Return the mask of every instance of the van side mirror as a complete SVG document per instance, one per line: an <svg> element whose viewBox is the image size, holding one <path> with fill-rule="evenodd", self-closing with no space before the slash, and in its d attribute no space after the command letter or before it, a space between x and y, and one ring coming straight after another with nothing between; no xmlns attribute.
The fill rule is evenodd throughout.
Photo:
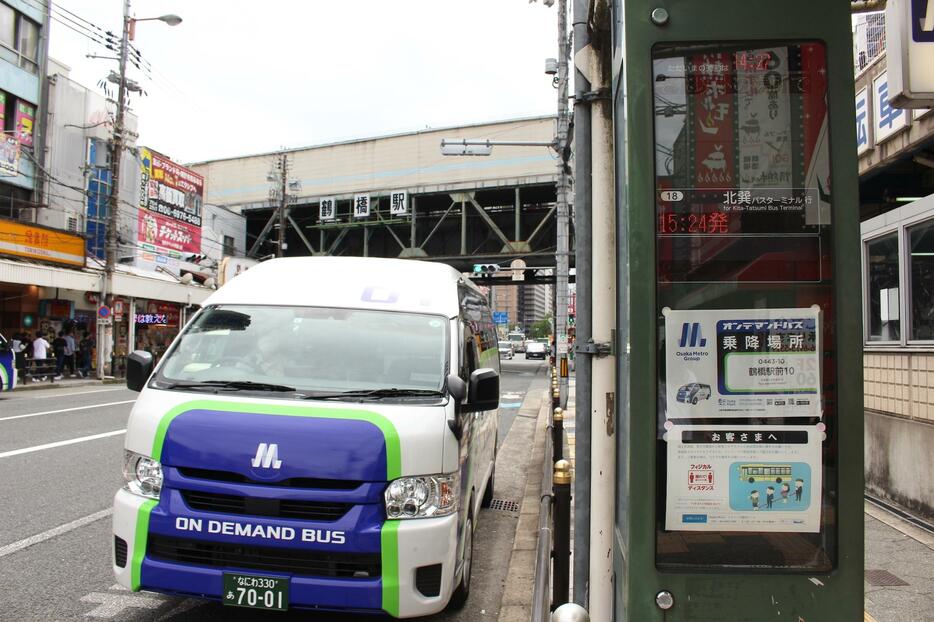
<svg viewBox="0 0 934 622"><path fill-rule="evenodd" d="M482 368L474 371L470 377L467 393L467 402L464 408L465 412L483 411L496 409L499 405L500 389L499 375L493 368Z"/></svg>
<svg viewBox="0 0 934 622"><path fill-rule="evenodd" d="M457 374L449 374L446 379L446 384L448 391L452 397L457 403L461 403L467 395L467 385Z"/></svg>
<svg viewBox="0 0 934 622"><path fill-rule="evenodd" d="M142 350L134 350L127 358L127 388L134 391L139 392L144 388L153 371L154 363L153 355L149 352Z"/></svg>

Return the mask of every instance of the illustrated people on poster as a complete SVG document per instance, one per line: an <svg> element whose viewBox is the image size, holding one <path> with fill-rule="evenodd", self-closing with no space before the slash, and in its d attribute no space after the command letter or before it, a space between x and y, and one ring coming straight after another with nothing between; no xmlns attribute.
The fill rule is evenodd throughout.
<svg viewBox="0 0 934 622"><path fill-rule="evenodd" d="M781 490L782 502L787 503L790 490L790 485L785 481L782 485Z"/></svg>
<svg viewBox="0 0 934 622"><path fill-rule="evenodd" d="M771 509L773 504L775 490L773 486L768 486L766 490L766 505L767 509Z"/></svg>
<svg viewBox="0 0 934 622"><path fill-rule="evenodd" d="M795 499L798 503L802 500L803 490L803 484L804 482L802 478L797 478L795 481Z"/></svg>
<svg viewBox="0 0 934 622"><path fill-rule="evenodd" d="M754 511L759 511L759 498L760 494L758 490L754 490L749 494L753 510Z"/></svg>

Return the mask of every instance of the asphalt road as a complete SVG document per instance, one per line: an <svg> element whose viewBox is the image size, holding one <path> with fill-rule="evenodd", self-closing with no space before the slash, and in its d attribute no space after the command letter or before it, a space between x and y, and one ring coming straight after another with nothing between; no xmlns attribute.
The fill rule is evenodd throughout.
<svg viewBox="0 0 934 622"><path fill-rule="evenodd" d="M378 620L382 618L300 613L268 614L191 599L125 591L116 585L110 569L111 530L110 511L114 492L121 486L122 450L126 420L136 394L116 385L53 388L5 393L0 402L0 620L32 621L105 619L121 621L256 620ZM524 361L521 356L502 363L499 443L502 448L497 463L496 498L517 501L521 499L534 419L547 379L547 365L539 361ZM484 509L479 518L476 545L471 597L463 611L432 616L431 620L494 620L500 605L517 519L514 513Z"/></svg>

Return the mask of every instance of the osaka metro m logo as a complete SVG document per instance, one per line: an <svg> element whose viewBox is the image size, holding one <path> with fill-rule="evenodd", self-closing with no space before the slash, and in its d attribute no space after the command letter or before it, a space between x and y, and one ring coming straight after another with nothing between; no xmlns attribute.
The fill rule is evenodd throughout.
<svg viewBox="0 0 934 622"><path fill-rule="evenodd" d="M260 443L257 448L256 454L251 463L254 468L260 467L278 469L281 467L282 461L278 459L278 445L274 444Z"/></svg>
<svg viewBox="0 0 934 622"><path fill-rule="evenodd" d="M680 339L678 345L680 348L689 347L706 347L707 340L702 335L700 322L690 323L686 322L682 324L682 330Z"/></svg>

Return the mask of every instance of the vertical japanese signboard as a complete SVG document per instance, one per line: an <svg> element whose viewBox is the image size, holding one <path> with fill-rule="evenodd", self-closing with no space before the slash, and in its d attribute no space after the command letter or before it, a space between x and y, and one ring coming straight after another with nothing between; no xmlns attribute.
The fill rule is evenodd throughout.
<svg viewBox="0 0 934 622"><path fill-rule="evenodd" d="M870 135L870 130L871 124L869 112L869 92L868 88L864 88L857 92L855 100L856 119L857 152L860 156L872 147L872 143Z"/></svg>
<svg viewBox="0 0 934 622"><path fill-rule="evenodd" d="M323 222L332 221L336 219L336 203L334 197L324 197L319 200L319 220Z"/></svg>
<svg viewBox="0 0 934 622"><path fill-rule="evenodd" d="M902 128L906 127L909 121L907 111L900 108L895 108L890 105L890 96L887 71L873 78L873 130L876 142L880 143L889 138Z"/></svg>
<svg viewBox="0 0 934 622"><path fill-rule="evenodd" d="M353 218L366 218L370 216L370 202L371 198L369 194L358 194L354 196L353 209Z"/></svg>
<svg viewBox="0 0 934 622"><path fill-rule="evenodd" d="M776 543L764 537L746 551L728 545L735 532L793 533L801 554L791 566L828 569L835 517L821 512L832 492L824 475L826 430L836 424L832 395L836 381L833 364L832 277L831 195L825 48L818 42L754 44L657 45L654 52L657 296L661 348L658 364L658 473L666 484L659 494L656 557L658 566L753 566L756 558L776 559ZM707 540L690 537L696 531L717 532L727 546L712 559ZM679 549L671 548L670 532L679 532Z"/></svg>
<svg viewBox="0 0 934 622"><path fill-rule="evenodd" d="M138 242L141 248L151 254L180 258L184 254L199 254L201 250L201 236L203 189L203 177L188 168L179 165L150 149L142 148L140 152L141 160L141 179L138 218Z"/></svg>
<svg viewBox="0 0 934 622"><path fill-rule="evenodd" d="M408 213L407 191L393 191L390 196L390 216L402 216Z"/></svg>
<svg viewBox="0 0 934 622"><path fill-rule="evenodd" d="M17 138L22 146L31 148L33 145L34 123L35 117L35 107L23 101L17 101L15 121Z"/></svg>

